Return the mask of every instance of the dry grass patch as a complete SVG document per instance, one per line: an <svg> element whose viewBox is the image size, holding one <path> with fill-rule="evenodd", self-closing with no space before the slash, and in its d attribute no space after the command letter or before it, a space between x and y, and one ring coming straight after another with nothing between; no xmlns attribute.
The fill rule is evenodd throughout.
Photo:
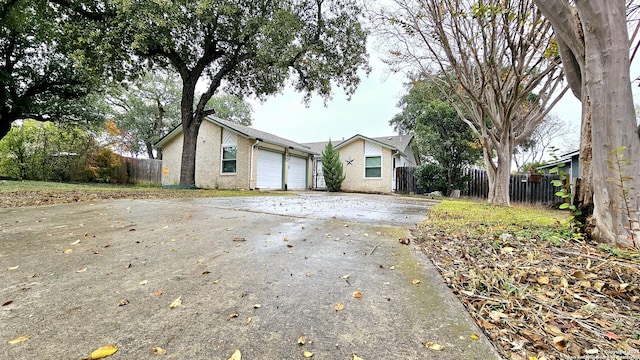
<svg viewBox="0 0 640 360"><path fill-rule="evenodd" d="M430 211L429 219L414 230L414 235L441 273L444 279L505 358L531 360L577 358L640 358L640 254L584 240L570 231L567 219L569 213L533 207L500 208L481 203L461 201L444 201Z"/></svg>

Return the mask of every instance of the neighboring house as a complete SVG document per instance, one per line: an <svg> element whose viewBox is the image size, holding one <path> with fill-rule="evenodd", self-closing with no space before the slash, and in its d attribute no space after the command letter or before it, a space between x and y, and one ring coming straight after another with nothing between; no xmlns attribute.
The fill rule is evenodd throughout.
<svg viewBox="0 0 640 360"><path fill-rule="evenodd" d="M394 192L396 188L396 167L414 167L420 165L412 135L406 135L370 138L358 134L346 140L332 142L333 147L339 152L346 178L342 184L342 190L347 191L386 193ZM321 155L315 155L314 159L313 174L313 188L322 189L326 187L322 174ZM321 154L328 142L320 142L316 143L304 143L316 153Z"/></svg>
<svg viewBox="0 0 640 360"><path fill-rule="evenodd" d="M195 185L200 188L233 189L309 189L311 185L311 168L313 156L319 154L304 145L264 132L232 122L209 116L201 124L197 141ZM162 162L163 168L162 182L163 186L177 185L179 182L183 144L183 135L182 126L179 126L157 142L156 146L162 150L163 156Z"/></svg>
<svg viewBox="0 0 640 360"><path fill-rule="evenodd" d="M575 179L580 176L579 162L579 158L580 152L577 150L572 152L561 155L556 161L551 162L546 165L537 168L538 170L543 172L546 176L550 174L550 170L556 167L561 164L564 164L559 168L567 175L567 179L573 187Z"/></svg>

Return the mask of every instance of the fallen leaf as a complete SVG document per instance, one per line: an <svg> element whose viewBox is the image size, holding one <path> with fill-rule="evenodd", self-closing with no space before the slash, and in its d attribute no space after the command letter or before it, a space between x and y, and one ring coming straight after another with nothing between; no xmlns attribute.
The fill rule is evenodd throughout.
<svg viewBox="0 0 640 360"><path fill-rule="evenodd" d="M507 247L509 246L501 248L500 253L501 251L501 255L502 254L512 253L515 249L512 247Z"/></svg>
<svg viewBox="0 0 640 360"><path fill-rule="evenodd" d="M239 317L239 313L235 312L231 312L228 316L228 320L229 320L233 318Z"/></svg>
<svg viewBox="0 0 640 360"><path fill-rule="evenodd" d="M413 279L412 283L415 285L419 284L421 282L420 280L416 278L417 279Z"/></svg>
<svg viewBox="0 0 640 360"><path fill-rule="evenodd" d="M260 304L254 304L254 308L257 309L262 307L262 305Z"/></svg>
<svg viewBox="0 0 640 360"><path fill-rule="evenodd" d="M476 334L474 333L470 335L470 338L474 340L479 340L479 336Z"/></svg>
<svg viewBox="0 0 640 360"><path fill-rule="evenodd" d="M537 278L537 282L542 285L548 285L550 282L550 280L548 276L541 276Z"/></svg>
<svg viewBox="0 0 640 360"><path fill-rule="evenodd" d="M181 306L182 302L181 298L181 294L179 297L172 302L169 306L169 307L173 309L174 308Z"/></svg>
<svg viewBox="0 0 640 360"><path fill-rule="evenodd" d="M404 237L399 239L399 243L406 245L410 244L410 239L406 237Z"/></svg>
<svg viewBox="0 0 640 360"><path fill-rule="evenodd" d="M352 297L355 298L360 298L362 297L362 293L360 291L356 291L352 293Z"/></svg>
<svg viewBox="0 0 640 360"><path fill-rule="evenodd" d="M74 250L72 249L68 248L70 249L65 249L63 252L64 254L68 254L72 252Z"/></svg>
<svg viewBox="0 0 640 360"><path fill-rule="evenodd" d="M313 357L314 353L308 351L304 351L303 354L303 355L305 358L309 358Z"/></svg>
<svg viewBox="0 0 640 360"><path fill-rule="evenodd" d="M0 306L4 306L2 307L7 306L13 303L13 300L8 300L10 301L7 301Z"/></svg>
<svg viewBox="0 0 640 360"><path fill-rule="evenodd" d="M343 310L345 306L343 302L341 302L337 303L334 307L335 311L339 311Z"/></svg>
<svg viewBox="0 0 640 360"><path fill-rule="evenodd" d="M489 316L489 317L495 321L499 321L502 318L508 318L508 315L507 315L502 312L497 311L493 310L495 311L490 311Z"/></svg>
<svg viewBox="0 0 640 360"><path fill-rule="evenodd" d="M247 240L243 237L235 237L234 236L233 241L245 241Z"/></svg>
<svg viewBox="0 0 640 360"><path fill-rule="evenodd" d="M117 353L118 349L117 346L113 345L107 345L99 348L93 351L87 358L83 359L84 360L93 360L100 359L113 355L116 351Z"/></svg>
<svg viewBox="0 0 640 360"><path fill-rule="evenodd" d="M435 351L440 351L444 349L444 347L443 346L436 343L430 342L424 342L423 345L428 348Z"/></svg>
<svg viewBox="0 0 640 360"><path fill-rule="evenodd" d="M232 355L228 360L241 360L242 356L241 357L241 353L239 349L236 349L234 353Z"/></svg>
<svg viewBox="0 0 640 360"><path fill-rule="evenodd" d="M620 339L620 336L619 336L614 333L610 331L608 331L605 333L605 337L609 339Z"/></svg>
<svg viewBox="0 0 640 360"><path fill-rule="evenodd" d="M344 276L343 274L342 279L346 279L345 280L349 278L351 276L348 274L345 275Z"/></svg>
<svg viewBox="0 0 640 360"><path fill-rule="evenodd" d="M144 279L146 280L143 280L138 284L142 285L146 285L148 282L148 280Z"/></svg>
<svg viewBox="0 0 640 360"><path fill-rule="evenodd" d="M159 296L163 294L163 291L161 290L155 290L154 293L154 295Z"/></svg>
<svg viewBox="0 0 640 360"><path fill-rule="evenodd" d="M166 350L162 348L157 346L153 346L152 349L153 353L156 355L166 355Z"/></svg>
<svg viewBox="0 0 640 360"><path fill-rule="evenodd" d="M84 268L76 270L76 273L81 273L86 271L87 269L88 268Z"/></svg>
<svg viewBox="0 0 640 360"><path fill-rule="evenodd" d="M391 266L390 269L391 270L395 270L395 266Z"/></svg>
<svg viewBox="0 0 640 360"><path fill-rule="evenodd" d="M69 244L71 245L76 245L80 243L80 240L79 239L75 241L71 243Z"/></svg>
<svg viewBox="0 0 640 360"><path fill-rule="evenodd" d="M306 343L306 339L304 335L303 335L299 337L297 341L298 344L303 345Z"/></svg>
<svg viewBox="0 0 640 360"><path fill-rule="evenodd" d="M363 359L354 354L352 356L352 360L363 360Z"/></svg>
<svg viewBox="0 0 640 360"><path fill-rule="evenodd" d="M251 317L247 317L247 319L245 321L245 325L249 325L247 324L251 323L252 319Z"/></svg>
<svg viewBox="0 0 640 360"><path fill-rule="evenodd" d="M19 265L15 265L17 266L13 266L6 269L8 270L14 270L19 268Z"/></svg>
<svg viewBox="0 0 640 360"><path fill-rule="evenodd" d="M124 306L129 304L129 300L123 298L123 300L122 298L119 302L119 305L117 306Z"/></svg>
<svg viewBox="0 0 640 360"><path fill-rule="evenodd" d="M12 345L17 344L23 342L27 340L32 336L30 335L24 335L26 336L21 336L12 340L11 339L8 343Z"/></svg>

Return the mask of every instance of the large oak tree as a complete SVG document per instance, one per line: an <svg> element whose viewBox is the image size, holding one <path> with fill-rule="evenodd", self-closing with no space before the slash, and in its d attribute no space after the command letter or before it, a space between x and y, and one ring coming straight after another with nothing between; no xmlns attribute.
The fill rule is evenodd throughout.
<svg viewBox="0 0 640 360"><path fill-rule="evenodd" d="M626 20L626 5L624 0L592 1L534 0L553 26L565 73L574 95L582 101L581 150L580 154L581 182L577 200L584 213L589 215L586 229L596 240L627 246L640 246L640 141L638 135L631 88L629 51L630 43ZM623 160L622 174L618 171L616 161L620 149Z"/></svg>
<svg viewBox="0 0 640 360"><path fill-rule="evenodd" d="M198 131L206 115L216 113L206 105L211 98L222 90L226 93L244 96L252 95L262 98L281 91L289 84L305 94L307 100L314 92L326 99L331 97L333 85L342 86L348 95L352 94L359 83L358 69L368 70L368 60L366 52L366 33L360 23L361 12L355 0L206 0L156 2L113 0L109 5L115 7L115 23L120 24L119 32L129 45L129 50L142 61L152 62L156 66L170 68L179 74L182 80L181 111L181 123L184 136L180 180L182 186L195 186L195 160ZM200 96L196 92L196 86L206 89Z"/></svg>
<svg viewBox="0 0 640 360"><path fill-rule="evenodd" d="M99 75L103 74L105 60L103 56L91 56L82 50L98 46L80 42L74 35L73 29L80 26L76 12L44 0L0 0L0 139L6 135L16 120L31 119L42 121L52 120L61 121L79 121L88 119L94 112L91 107L94 99L85 97L100 87Z"/></svg>

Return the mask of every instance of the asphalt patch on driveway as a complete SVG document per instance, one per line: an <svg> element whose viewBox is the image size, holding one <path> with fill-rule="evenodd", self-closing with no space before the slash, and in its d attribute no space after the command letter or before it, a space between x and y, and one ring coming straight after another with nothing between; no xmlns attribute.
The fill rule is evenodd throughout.
<svg viewBox="0 0 640 360"><path fill-rule="evenodd" d="M305 350L316 359L352 359L354 354L363 359L496 359L496 353L417 247L398 243L398 239L408 235L408 228L425 218L430 202L390 196L306 194L293 197L111 201L0 210L0 357L4 359L81 359L100 346L114 343L119 350L108 359L228 359L237 348L245 359L303 359ZM441 350L430 349L423 344L442 346Z"/></svg>

